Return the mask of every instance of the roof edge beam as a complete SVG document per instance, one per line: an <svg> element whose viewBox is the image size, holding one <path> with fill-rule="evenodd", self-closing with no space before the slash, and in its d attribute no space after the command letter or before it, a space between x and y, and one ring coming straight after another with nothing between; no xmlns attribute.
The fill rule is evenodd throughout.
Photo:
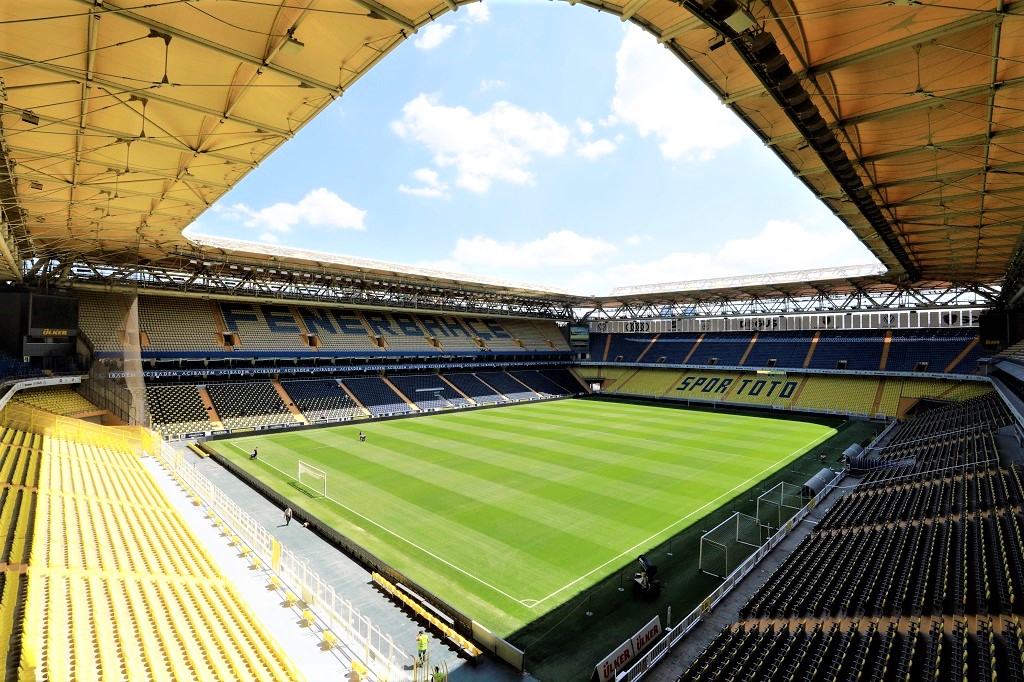
<svg viewBox="0 0 1024 682"><path fill-rule="evenodd" d="M394 23L410 33L415 34L418 30L413 21L394 10L373 0L352 0L353 3Z"/></svg>
<svg viewBox="0 0 1024 682"><path fill-rule="evenodd" d="M620 17L621 21L625 22L632 18L636 13L646 5L649 0L630 0L623 7L622 13Z"/></svg>

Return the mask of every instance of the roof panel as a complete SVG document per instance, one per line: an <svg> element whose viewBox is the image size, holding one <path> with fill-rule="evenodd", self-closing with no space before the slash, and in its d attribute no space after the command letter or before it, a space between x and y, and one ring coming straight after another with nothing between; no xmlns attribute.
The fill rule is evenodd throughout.
<svg viewBox="0 0 1024 682"><path fill-rule="evenodd" d="M450 9L447 4L428 0L340 0L324 5L305 0L257 3L152 3L147 0L112 0L97 6L88 0L0 0L0 21L38 17L42 21L0 25L0 59L8 94L0 119L6 160L17 164L10 215L21 245L29 255L147 260L174 259L177 249L191 248L179 232L416 29ZM920 4L865 5L861 0L796 0L753 4L754 29L740 34L723 22L716 2L628 2L627 13L674 52L777 152L783 162L899 277L909 264L927 281L951 277L999 278L1010 267L1020 235L1019 207L1024 200L1024 23L1013 4L979 0L946 0L941 6ZM778 61L763 49L767 37L775 44L822 119L809 128L809 111L798 112L792 81L783 89ZM580 3L621 14L624 5L605 0ZM729 42L711 49L717 35Z"/></svg>

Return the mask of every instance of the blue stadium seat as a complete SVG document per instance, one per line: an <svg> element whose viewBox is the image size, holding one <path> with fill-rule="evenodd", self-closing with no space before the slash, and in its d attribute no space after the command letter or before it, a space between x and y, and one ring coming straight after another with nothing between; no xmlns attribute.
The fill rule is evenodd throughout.
<svg viewBox="0 0 1024 682"><path fill-rule="evenodd" d="M31 366L8 355L0 353L0 379L41 376L42 372L31 367Z"/></svg>
<svg viewBox="0 0 1024 682"><path fill-rule="evenodd" d="M514 377L526 385L540 395L546 397L556 397L570 395L577 391L569 391L564 387L539 371L535 370L519 370L508 372Z"/></svg>
<svg viewBox="0 0 1024 682"><path fill-rule="evenodd" d="M494 389L487 385L474 374L470 373L444 373L445 378L452 384L478 404L493 404L507 402L507 400L496 393Z"/></svg>
<svg viewBox="0 0 1024 682"><path fill-rule="evenodd" d="M322 379L318 380L292 380L280 382L301 412L311 421L331 419L350 419L363 414L359 407L339 385L337 381L332 379Z"/></svg>
<svg viewBox="0 0 1024 682"><path fill-rule="evenodd" d="M535 399L540 397L536 392L528 388L508 374L507 372L478 372L477 377L491 387L496 391L511 400L520 400Z"/></svg>
<svg viewBox="0 0 1024 682"><path fill-rule="evenodd" d="M455 390L436 374L429 375L405 375L389 376L390 381L422 410L434 410L471 405L469 401Z"/></svg>
<svg viewBox="0 0 1024 682"><path fill-rule="evenodd" d="M812 340L816 332L810 331L775 331L759 335L743 365L747 367L758 368L768 367L771 360L776 360L771 366L781 368L802 368L811 345Z"/></svg>
<svg viewBox="0 0 1024 682"><path fill-rule="evenodd" d="M360 402L367 409L375 416L408 413L414 411L383 379L376 377L367 377L365 378L347 378L343 380L344 384Z"/></svg>

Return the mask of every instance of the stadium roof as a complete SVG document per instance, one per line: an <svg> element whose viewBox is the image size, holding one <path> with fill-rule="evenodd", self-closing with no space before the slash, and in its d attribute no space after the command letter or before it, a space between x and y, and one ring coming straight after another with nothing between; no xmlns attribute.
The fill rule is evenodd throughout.
<svg viewBox="0 0 1024 682"><path fill-rule="evenodd" d="M322 270L339 270L364 278L400 278L405 282L426 286L433 285L457 285L464 288L475 285L481 288L524 295L538 295L546 297L565 298L570 295L564 290L552 287L543 287L476 275L468 275L428 268L325 253L304 249L257 243L205 235L194 234L189 236L195 244L218 253L226 257L234 256L280 264L286 268L289 264L302 264L305 270L312 266Z"/></svg>
<svg viewBox="0 0 1024 682"><path fill-rule="evenodd" d="M871 278L885 274L885 268L878 265L862 265L830 268L737 276L645 285L640 285L614 288L611 292L611 297L622 297L723 290L733 290L749 287L769 288L780 285L806 284L810 282L823 281L840 281L856 279Z"/></svg>
<svg viewBox="0 0 1024 682"><path fill-rule="evenodd" d="M454 0L227 0L203 3L172 0L0 0L0 197L5 238L0 245L0 277L17 278L23 263L52 258L119 264L180 263L182 252L199 253L214 246L190 244L181 231L404 39L439 15L459 7ZM683 60L783 161L886 265L888 281L993 282L1017 273L1024 202L1024 107L1024 22L1014 1L950 0L940 5L908 0L800 0L742 3L737 0L628 0L625 4L587 0L580 3L616 14L645 28Z"/></svg>
<svg viewBox="0 0 1024 682"><path fill-rule="evenodd" d="M973 299L989 304L999 295L999 287L979 283L973 286L946 280L921 280L911 283L878 272L879 266L869 265L838 268L832 268L699 280L653 285L615 288L609 296L591 301L593 305L606 309L624 306L683 306L690 304L736 302L777 299L810 299L828 297L846 297L854 305L884 301L889 305L910 300L914 306L952 305L963 301L962 297L943 296L939 292L956 290L959 294L969 289Z"/></svg>

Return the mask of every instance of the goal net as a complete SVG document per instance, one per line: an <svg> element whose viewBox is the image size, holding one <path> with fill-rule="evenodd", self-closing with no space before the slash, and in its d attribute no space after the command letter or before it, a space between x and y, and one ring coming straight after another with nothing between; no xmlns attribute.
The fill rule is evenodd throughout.
<svg viewBox="0 0 1024 682"><path fill-rule="evenodd" d="M801 486L784 482L781 482L758 497L757 502L757 518L761 525L768 527L772 532L783 527L806 503L801 494Z"/></svg>
<svg viewBox="0 0 1024 682"><path fill-rule="evenodd" d="M699 567L701 571L724 579L761 546L761 527L757 519L741 513L737 512L701 537Z"/></svg>
<svg viewBox="0 0 1024 682"><path fill-rule="evenodd" d="M326 473L321 469L312 466L300 460L298 463L298 473L297 480L300 485L306 488L314 493L323 497L327 497L327 480Z"/></svg>

